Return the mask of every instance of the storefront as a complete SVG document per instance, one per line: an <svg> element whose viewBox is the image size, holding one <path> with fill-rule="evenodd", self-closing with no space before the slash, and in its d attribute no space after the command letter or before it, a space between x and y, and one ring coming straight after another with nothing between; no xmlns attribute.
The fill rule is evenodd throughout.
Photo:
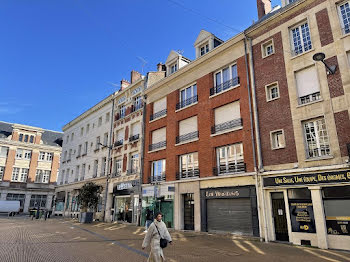
<svg viewBox="0 0 350 262"><path fill-rule="evenodd" d="M207 232L229 232L240 235L259 236L259 221L258 216L256 191L254 186L244 186L240 187L226 187L201 189L201 230Z"/></svg>
<svg viewBox="0 0 350 262"><path fill-rule="evenodd" d="M270 240L287 241L299 245L309 245L324 248L329 248L350 250L350 170L340 170L340 171L306 174L301 174L266 177L263 179L267 213L268 236Z"/></svg>
<svg viewBox="0 0 350 262"><path fill-rule="evenodd" d="M147 208L154 214L158 212L162 212L163 216L163 220L168 228L174 228L174 200L175 188L174 184L168 184L164 185L160 185L150 186L143 187L142 192L142 225L145 225L146 214Z"/></svg>

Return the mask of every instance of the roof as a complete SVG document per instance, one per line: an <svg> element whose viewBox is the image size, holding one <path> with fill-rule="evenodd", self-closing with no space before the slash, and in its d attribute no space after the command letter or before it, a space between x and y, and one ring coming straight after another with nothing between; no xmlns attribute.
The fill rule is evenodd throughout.
<svg viewBox="0 0 350 262"><path fill-rule="evenodd" d="M194 46L196 46L209 38L212 37L216 39L221 42L225 42L224 41L217 37L213 34L203 29L202 29L197 37L196 42L195 40Z"/></svg>
<svg viewBox="0 0 350 262"><path fill-rule="evenodd" d="M187 60L189 62L191 62L191 60L185 57L178 52L173 50L171 50L165 63L165 64L169 64L168 63L173 61L174 60L179 57L182 59Z"/></svg>
<svg viewBox="0 0 350 262"><path fill-rule="evenodd" d="M42 137L41 139L44 145L54 146L58 146L61 147L62 145L62 141L63 133L61 132L54 131L48 130L44 130L40 128L40 130L43 130ZM0 139L3 138L3 139L8 137L12 134L13 128L14 123L11 123L0 121Z"/></svg>

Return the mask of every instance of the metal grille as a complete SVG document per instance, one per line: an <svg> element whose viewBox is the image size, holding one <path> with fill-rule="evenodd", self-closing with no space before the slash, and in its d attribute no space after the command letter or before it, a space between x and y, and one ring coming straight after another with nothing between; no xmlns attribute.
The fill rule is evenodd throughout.
<svg viewBox="0 0 350 262"><path fill-rule="evenodd" d="M122 139L118 141L117 140L114 144L114 147L118 147L123 145L123 139Z"/></svg>
<svg viewBox="0 0 350 262"><path fill-rule="evenodd" d="M149 145L149 151L151 151L161 148L166 147L166 141L161 141L163 142L159 142L154 144Z"/></svg>
<svg viewBox="0 0 350 262"><path fill-rule="evenodd" d="M211 132L213 134L217 134L215 133L223 131L237 127L242 126L242 118L240 118L238 119L232 120L224 123L213 126L212 125Z"/></svg>
<svg viewBox="0 0 350 262"><path fill-rule="evenodd" d="M196 95L197 96L193 96L176 104L176 110L183 108L192 104L198 101L198 96Z"/></svg>
<svg viewBox="0 0 350 262"><path fill-rule="evenodd" d="M300 97L299 100L299 104L304 104L309 103L311 102L320 100L320 92L316 92L305 96Z"/></svg>
<svg viewBox="0 0 350 262"><path fill-rule="evenodd" d="M213 172L215 176L227 174L241 173L246 171L246 164L244 163L230 163L227 165L221 165L218 167L213 168Z"/></svg>
<svg viewBox="0 0 350 262"><path fill-rule="evenodd" d="M137 140L138 140L140 135L138 134L136 135L134 135L129 138L129 142L131 142Z"/></svg>
<svg viewBox="0 0 350 262"><path fill-rule="evenodd" d="M235 77L217 86L210 89L210 96L217 94L224 91L229 88L236 85L240 84L240 80L239 77Z"/></svg>
<svg viewBox="0 0 350 262"><path fill-rule="evenodd" d="M154 183L161 182L166 180L166 176L165 173L163 173L159 176L155 176L149 177L149 183Z"/></svg>
<svg viewBox="0 0 350 262"><path fill-rule="evenodd" d="M200 173L199 169L195 169L193 170L183 171L176 174L176 179L179 180L193 178L199 177Z"/></svg>
<svg viewBox="0 0 350 262"><path fill-rule="evenodd" d="M194 131L194 132L189 133L179 136L176 137L176 144L177 144L187 141L194 139L199 137L199 133L198 131Z"/></svg>
<svg viewBox="0 0 350 262"><path fill-rule="evenodd" d="M150 117L150 121L154 120L163 116L167 114L167 109L164 109L160 111L155 113L156 114L151 115Z"/></svg>

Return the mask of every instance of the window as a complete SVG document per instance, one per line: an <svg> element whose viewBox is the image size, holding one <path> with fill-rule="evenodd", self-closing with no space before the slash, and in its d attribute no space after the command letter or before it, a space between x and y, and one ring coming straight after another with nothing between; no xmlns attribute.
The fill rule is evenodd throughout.
<svg viewBox="0 0 350 262"><path fill-rule="evenodd" d="M166 115L167 111L167 99L166 97L162 97L164 98L158 100L153 103L153 114L150 119L151 121L155 119L159 118Z"/></svg>
<svg viewBox="0 0 350 262"><path fill-rule="evenodd" d="M101 167L101 176L104 176L105 174L106 166L107 160L106 162L106 157L104 157L102 158Z"/></svg>
<svg viewBox="0 0 350 262"><path fill-rule="evenodd" d="M85 176L86 168L86 164L82 164L81 173L80 177L80 181L84 180Z"/></svg>
<svg viewBox="0 0 350 262"><path fill-rule="evenodd" d="M25 168L20 168L14 167L12 173L11 181L16 182L25 182L27 181L27 177L28 175L29 169Z"/></svg>
<svg viewBox="0 0 350 262"><path fill-rule="evenodd" d="M166 147L166 127L155 130L155 131L152 132L152 143L149 147L149 151L151 151Z"/></svg>
<svg viewBox="0 0 350 262"><path fill-rule="evenodd" d="M191 86L184 89L180 90L180 101L176 106L176 108L177 110L192 104L198 101L197 90L197 85L195 84Z"/></svg>
<svg viewBox="0 0 350 262"><path fill-rule="evenodd" d="M99 128L102 124L102 117L99 117L98 122L98 123Z"/></svg>
<svg viewBox="0 0 350 262"><path fill-rule="evenodd" d="M122 145L123 143L123 134L124 136L123 131L124 131L123 129L119 129L118 131L117 129L116 136L116 143L118 143L118 145Z"/></svg>
<svg viewBox="0 0 350 262"><path fill-rule="evenodd" d="M343 34L347 34L350 33L350 2L348 1L346 1L338 6L338 11L342 28Z"/></svg>
<svg viewBox="0 0 350 262"><path fill-rule="evenodd" d="M84 127L81 127L80 134L80 136L83 136L84 134Z"/></svg>
<svg viewBox="0 0 350 262"><path fill-rule="evenodd" d="M6 197L6 200L11 200L20 201L20 208L23 212L25 198L25 194L18 194L8 193Z"/></svg>
<svg viewBox="0 0 350 262"><path fill-rule="evenodd" d="M290 31L292 43L292 54L294 55L298 55L312 49L312 45L309 27L307 22L305 22L293 28Z"/></svg>
<svg viewBox="0 0 350 262"><path fill-rule="evenodd" d="M274 84L267 85L266 88L266 95L267 101L271 101L279 98L280 97L278 83L272 83Z"/></svg>
<svg viewBox="0 0 350 262"><path fill-rule="evenodd" d="M24 135L24 142L28 142L29 138L29 135Z"/></svg>
<svg viewBox="0 0 350 262"><path fill-rule="evenodd" d="M209 52L209 44L206 44L200 47L200 56L201 56Z"/></svg>
<svg viewBox="0 0 350 262"><path fill-rule="evenodd" d="M70 169L68 167L66 174L65 180L65 184L69 183L68 182L70 173Z"/></svg>
<svg viewBox="0 0 350 262"><path fill-rule="evenodd" d="M30 150L18 149L17 148L16 155L16 159L21 159L30 160L31 158L31 152Z"/></svg>
<svg viewBox="0 0 350 262"><path fill-rule="evenodd" d="M166 160L164 159L160 160L154 161L152 163L152 180L153 182L165 180L165 176Z"/></svg>
<svg viewBox="0 0 350 262"><path fill-rule="evenodd" d="M188 118L183 120L179 122L179 135L176 139L176 142L177 144L192 140L198 138L198 131L197 120L197 116L193 116L195 117Z"/></svg>
<svg viewBox="0 0 350 262"><path fill-rule="evenodd" d="M39 160L44 161L45 159L45 157L46 153L44 152L40 152L39 155Z"/></svg>
<svg viewBox="0 0 350 262"><path fill-rule="evenodd" d="M88 150L88 143L87 140L84 144L84 150L83 153L84 151L83 155L86 155Z"/></svg>
<svg viewBox="0 0 350 262"><path fill-rule="evenodd" d="M40 152L39 155L39 160L42 161L47 161L51 162L53 158L53 153L44 152Z"/></svg>
<svg viewBox="0 0 350 262"><path fill-rule="evenodd" d="M180 168L179 166L180 174L180 178L187 178L199 176L198 161L198 152L182 155L179 158Z"/></svg>
<svg viewBox="0 0 350 262"><path fill-rule="evenodd" d="M117 176L121 174L122 170L122 159L115 159L114 168L114 176Z"/></svg>
<svg viewBox="0 0 350 262"><path fill-rule="evenodd" d="M111 113L107 112L105 118L105 123L108 123L110 119L110 114Z"/></svg>
<svg viewBox="0 0 350 262"><path fill-rule="evenodd" d="M96 139L95 150L99 150L100 148L100 137L99 135Z"/></svg>
<svg viewBox="0 0 350 262"><path fill-rule="evenodd" d="M131 127L131 132L132 136L139 136L141 132L141 123L139 122L135 122L137 123L133 123ZM137 137L136 139L138 139Z"/></svg>
<svg viewBox="0 0 350 262"><path fill-rule="evenodd" d="M80 167L78 164L76 167L75 177L74 181L77 182L79 178L80 171Z"/></svg>
<svg viewBox="0 0 350 262"><path fill-rule="evenodd" d="M231 87L239 85L239 79L237 70L237 66L238 65L234 64L232 65L227 67L219 71L214 74L214 88L210 89L210 94L211 96L226 90Z"/></svg>
<svg viewBox="0 0 350 262"><path fill-rule="evenodd" d="M98 160L96 160L94 161L94 165L93 176L94 178L97 177L98 171Z"/></svg>
<svg viewBox="0 0 350 262"><path fill-rule="evenodd" d="M170 65L170 74L171 74L175 73L178 69L177 63L173 63L175 64Z"/></svg>
<svg viewBox="0 0 350 262"><path fill-rule="evenodd" d="M315 66L312 66L305 69L295 72L295 76L299 100L299 104L306 104L311 102L320 100L321 96L320 95L320 87L317 73L316 68Z"/></svg>
<svg viewBox="0 0 350 262"><path fill-rule="evenodd" d="M63 161L65 162L67 159L67 151L64 152Z"/></svg>
<svg viewBox="0 0 350 262"><path fill-rule="evenodd" d="M35 183L48 183L49 181L50 176L51 172L52 171L46 170L42 170L38 169L36 170ZM69 170L67 173L67 177L69 174Z"/></svg>
<svg viewBox="0 0 350 262"><path fill-rule="evenodd" d="M263 44L262 45L262 57L264 58L273 54L274 54L274 44L272 39L268 41Z"/></svg>
<svg viewBox="0 0 350 262"><path fill-rule="evenodd" d="M75 140L74 139L74 133L72 133L71 136L71 141Z"/></svg>
<svg viewBox="0 0 350 262"><path fill-rule="evenodd" d="M241 143L236 143L238 144L234 144L217 148L216 150L217 154L217 173L220 174L233 173L240 172L244 172L245 170L244 158L243 153L243 144Z"/></svg>
<svg viewBox="0 0 350 262"><path fill-rule="evenodd" d="M69 142L69 134L67 137L66 144L70 143Z"/></svg>
<svg viewBox="0 0 350 262"><path fill-rule="evenodd" d="M72 151L72 149L69 149L68 158L67 162L68 161L72 160L71 159Z"/></svg>
<svg viewBox="0 0 350 262"><path fill-rule="evenodd" d="M5 171L5 167L4 166L0 166L0 181L2 181Z"/></svg>
<svg viewBox="0 0 350 262"><path fill-rule="evenodd" d="M119 107L119 119L124 118L126 113L126 109L125 105L123 105Z"/></svg>
<svg viewBox="0 0 350 262"><path fill-rule="evenodd" d="M46 153L46 161L47 161L51 162L53 159L53 153Z"/></svg>
<svg viewBox="0 0 350 262"><path fill-rule="evenodd" d="M129 172L130 174L134 174L138 172L139 170L139 155L137 152L136 154L132 154L130 158L130 167Z"/></svg>
<svg viewBox="0 0 350 262"><path fill-rule="evenodd" d="M323 118L309 121L303 123L304 129L304 133L306 145L306 158L314 158L319 157L326 156L330 155L330 148L328 134L326 127L325 119Z"/></svg>
<svg viewBox="0 0 350 262"><path fill-rule="evenodd" d="M8 154L9 148L7 147L0 147L0 157L5 157L6 158Z"/></svg>
<svg viewBox="0 0 350 262"><path fill-rule="evenodd" d="M23 140L23 134L19 134L19 141L22 142Z"/></svg>
<svg viewBox="0 0 350 262"><path fill-rule="evenodd" d="M91 124L87 124L86 129L86 134L88 134L89 133L90 125Z"/></svg>
<svg viewBox="0 0 350 262"><path fill-rule="evenodd" d="M64 180L65 172L65 170L62 170L62 174L60 178L60 184L63 184Z"/></svg>
<svg viewBox="0 0 350 262"><path fill-rule="evenodd" d="M45 195L31 195L31 198L29 207L32 208L38 207L45 208L46 206L47 200L47 196Z"/></svg>
<svg viewBox="0 0 350 262"><path fill-rule="evenodd" d="M240 103L241 102L237 101L232 103L231 103L214 109L215 124L216 125L212 127L212 134L216 134L222 132L228 131L242 126L242 122L240 114Z"/></svg>
<svg viewBox="0 0 350 262"><path fill-rule="evenodd" d="M108 146L108 133L104 133L103 145L106 146Z"/></svg>
<svg viewBox="0 0 350 262"><path fill-rule="evenodd" d="M34 143L34 136L32 136L34 135L30 136L30 141L28 142L33 143Z"/></svg>
<svg viewBox="0 0 350 262"><path fill-rule="evenodd" d="M81 155L82 149L82 145L79 145L78 148L77 157L80 157Z"/></svg>
<svg viewBox="0 0 350 262"><path fill-rule="evenodd" d="M23 155L23 149L17 149L16 152L16 159L22 159Z"/></svg>
<svg viewBox="0 0 350 262"><path fill-rule="evenodd" d="M284 134L283 130L275 130L277 131L273 131L270 133L271 139L271 145L272 149L277 149L284 148L285 146L285 141Z"/></svg>
<svg viewBox="0 0 350 262"><path fill-rule="evenodd" d="M134 111L136 111L142 108L142 100L141 96L138 96L134 98Z"/></svg>

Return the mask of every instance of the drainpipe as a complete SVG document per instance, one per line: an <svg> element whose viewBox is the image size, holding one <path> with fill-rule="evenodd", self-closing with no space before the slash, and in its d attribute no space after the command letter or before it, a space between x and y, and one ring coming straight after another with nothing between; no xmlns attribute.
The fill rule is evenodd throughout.
<svg viewBox="0 0 350 262"><path fill-rule="evenodd" d="M252 137L253 141L255 141L254 136L253 125L255 128L255 133L257 153L255 150L255 142L253 144L253 153L257 154L258 163L256 163L256 158L254 158L256 166L256 173L255 178L257 194L258 210L262 210L262 215L264 219L264 224L265 242L268 242L268 231L266 215L265 208L265 200L264 193L262 189L261 179L261 173L263 170L261 147L260 132L258 114L256 97L256 93L255 76L253 54L252 44L252 40L246 36L244 32L245 36L244 42L245 46L245 58L246 66L248 69L248 62L247 41L249 41L249 70L247 69L247 78L249 97L249 104L251 115L251 127ZM261 212L258 212L259 221L261 220ZM250 77L251 81L251 86L249 79L249 72L251 73ZM261 223L259 222L259 227L261 233ZM251 107L253 104L253 116ZM259 192L259 191L261 191L261 198ZM253 124L253 118L254 119L254 126ZM252 101L250 95L251 93Z"/></svg>
<svg viewBox="0 0 350 262"><path fill-rule="evenodd" d="M113 146L112 144L113 142L112 140L113 136L114 118L115 97L115 94L113 94L112 97L112 109L111 113L112 117L110 128L109 136L108 155L107 168L106 182L104 200L104 204L103 221L106 222L106 207L108 195L108 189L111 172L111 166L110 168L111 162L111 154Z"/></svg>

